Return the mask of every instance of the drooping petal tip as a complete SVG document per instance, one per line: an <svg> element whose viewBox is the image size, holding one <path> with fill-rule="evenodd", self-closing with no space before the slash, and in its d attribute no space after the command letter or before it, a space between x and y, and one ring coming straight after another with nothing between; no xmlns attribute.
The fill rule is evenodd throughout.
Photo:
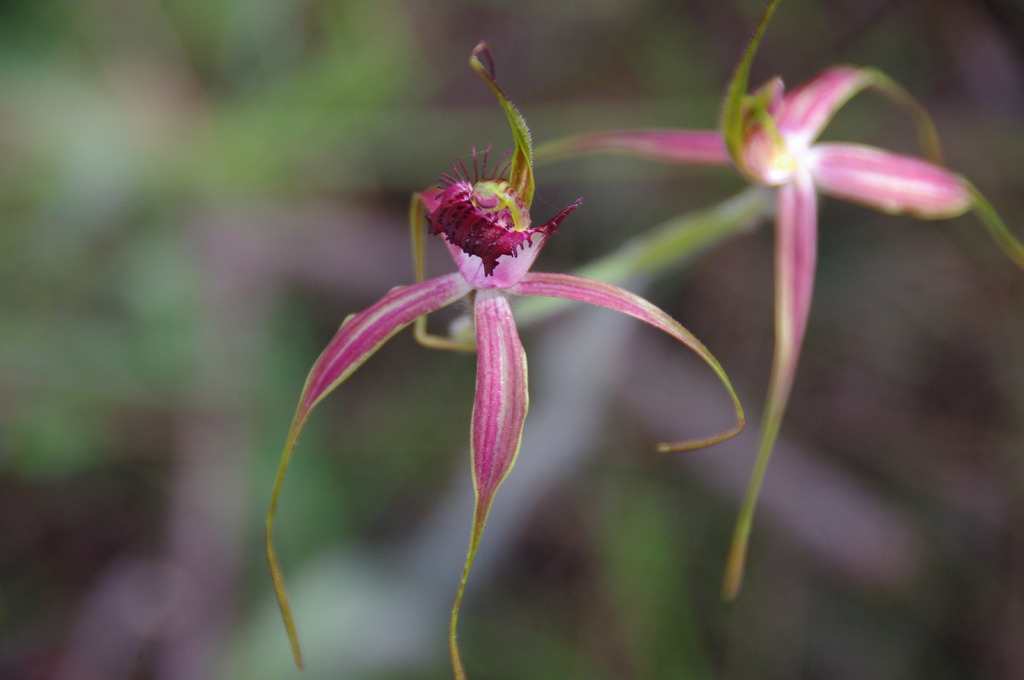
<svg viewBox="0 0 1024 680"><path fill-rule="evenodd" d="M775 320L776 340L757 456L737 520L727 560L723 586L723 597L733 599L739 591L745 566L748 542L758 499L792 387L810 308L815 272L817 245L817 221L816 196L809 175L800 172L793 183L780 188L776 224Z"/></svg>
<svg viewBox="0 0 1024 680"><path fill-rule="evenodd" d="M965 179L963 180L971 195L973 210L989 231L992 237L1007 256L1020 268L1024 268L1024 244L1011 232L995 209L980 191Z"/></svg>
<svg viewBox="0 0 1024 680"><path fill-rule="evenodd" d="M526 355L521 344L508 300L500 290L477 290L474 308L478 350L476 387L471 432L473 478L476 497L470 542L450 618L449 647L455 678L466 678L456 638L458 617L465 588L494 496L513 466L518 455L528 404Z"/></svg>
<svg viewBox="0 0 1024 680"><path fill-rule="evenodd" d="M741 404L723 368L707 348L689 331L664 311L643 298L611 284L568 274L544 273L529 273L510 291L515 294L529 296L543 296L568 299L604 307L633 317L667 333L693 350L715 373L729 394L736 413L737 425L725 433L698 440L663 444L658 448L663 451L677 451L698 448L728 439L744 429L745 417Z"/></svg>
<svg viewBox="0 0 1024 680"><path fill-rule="evenodd" d="M349 316L315 363L308 376L283 450L275 478L265 525L265 549L275 593L297 666L303 667L301 651L280 565L273 544L273 527L283 482L300 434L312 409L348 377L397 332L420 317L443 307L468 294L472 288L458 273L445 276L408 286L394 288L379 301L362 312Z"/></svg>

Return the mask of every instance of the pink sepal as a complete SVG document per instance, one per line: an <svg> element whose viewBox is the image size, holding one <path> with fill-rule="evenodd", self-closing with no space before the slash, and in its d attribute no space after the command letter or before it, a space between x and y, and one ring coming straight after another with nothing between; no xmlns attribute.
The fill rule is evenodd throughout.
<svg viewBox="0 0 1024 680"><path fill-rule="evenodd" d="M353 372L393 335L419 317L437 310L468 294L472 288L459 273L452 273L422 283L394 288L378 301L363 311L348 317L314 364L304 387L293 425L292 434L296 436L310 410L332 390Z"/></svg>
<svg viewBox="0 0 1024 680"><path fill-rule="evenodd" d="M817 187L824 193L863 204L890 213L905 213L924 218L945 218L962 214L970 208L973 200L969 187L959 175L924 160L863 145L844 143L818 143L808 151L805 161Z"/></svg>
<svg viewBox="0 0 1024 680"><path fill-rule="evenodd" d="M477 381L472 423L473 470L479 505L489 506L493 496L513 465L519 449L522 430L528 406L526 355L520 342L507 297L498 290L482 290L477 292L474 306L477 343Z"/></svg>
<svg viewBox="0 0 1024 680"><path fill-rule="evenodd" d="M787 93L775 113L778 129L788 140L790 144L803 145L809 144L817 138L832 119L837 111L852 97L868 85L871 80L864 70L846 66L836 66L825 71L813 80Z"/></svg>
<svg viewBox="0 0 1024 680"><path fill-rule="evenodd" d="M549 146L546 151L555 155L564 155L594 152L609 152L658 161L697 166L728 166L731 161L721 135L718 131L690 130L660 130L642 130L578 136Z"/></svg>

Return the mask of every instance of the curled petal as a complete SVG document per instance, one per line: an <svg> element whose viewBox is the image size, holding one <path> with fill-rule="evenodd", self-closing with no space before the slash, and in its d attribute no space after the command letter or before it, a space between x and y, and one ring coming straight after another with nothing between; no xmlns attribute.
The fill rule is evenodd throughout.
<svg viewBox="0 0 1024 680"><path fill-rule="evenodd" d="M824 193L864 204L889 213L905 213L924 218L944 218L956 216L967 211L972 206L972 196L969 186L959 175L924 160L867 146L843 143L822 143L811 146L806 155L807 166L816 186Z"/></svg>
<svg viewBox="0 0 1024 680"><path fill-rule="evenodd" d="M526 355L521 344L508 301L503 292L493 289L477 290L474 307L478 353L476 388L471 430L473 475L476 498L470 544L451 616L449 644L455 678L464 678L465 674L456 640L456 624L465 586L495 493L513 466L519 450L528 403Z"/></svg>
<svg viewBox="0 0 1024 680"><path fill-rule="evenodd" d="M741 585L746 556L746 550L757 500L789 396L810 308L816 264L817 236L816 197L810 178L802 172L796 175L793 182L780 187L777 211L776 233L775 314L776 343L762 426L761 439L753 473L737 521L727 562L723 594L728 599L735 597Z"/></svg>
<svg viewBox="0 0 1024 680"><path fill-rule="evenodd" d="M929 114L900 86L877 69L840 66L828 69L813 80L787 94L778 112L778 128L794 148L804 148L812 143L820 135L839 109L857 94L867 88L871 88L883 94L905 112L912 120L916 126L923 153L932 163L941 164L942 158L936 130Z"/></svg>
<svg viewBox="0 0 1024 680"><path fill-rule="evenodd" d="M630 131L576 136L544 145L537 150L537 160L563 157L588 153L614 153L652 160L686 165L707 166L729 166L730 158L721 134L717 131L689 130L638 130Z"/></svg>
<svg viewBox="0 0 1024 680"><path fill-rule="evenodd" d="M720 442L740 432L745 425L745 417L737 396L724 370L715 358L697 338L665 312L646 300L614 285L572 275L551 273L529 273L509 291L513 293L526 296L545 296L568 299L601 306L632 316L667 333L692 349L712 368L729 393L736 411L737 426L727 432L706 439L660 444L659 449L663 451L676 451L692 449Z"/></svg>
<svg viewBox="0 0 1024 680"><path fill-rule="evenodd" d="M808 144L818 137L840 108L854 96L873 83L871 71L847 66L840 66L830 68L811 81L788 93L785 97L778 113L777 124L780 132L789 138L797 138Z"/></svg>
<svg viewBox="0 0 1024 680"><path fill-rule="evenodd" d="M454 273L421 283L392 289L379 301L363 311L348 317L315 363L306 381L284 448L275 480L265 528L265 548L275 591L297 664L302 667L301 653L279 563L272 542L272 530L281 486L296 443L309 414L316 404L348 377L386 341L396 333L422 315L435 311L468 294L472 287L458 274Z"/></svg>

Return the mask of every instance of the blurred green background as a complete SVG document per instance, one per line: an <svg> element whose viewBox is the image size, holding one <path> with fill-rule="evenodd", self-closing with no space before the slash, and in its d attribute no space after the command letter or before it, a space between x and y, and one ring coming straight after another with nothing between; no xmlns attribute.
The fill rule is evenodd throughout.
<svg viewBox="0 0 1024 680"><path fill-rule="evenodd" d="M0 678L84 680L296 677L262 554L262 526L275 466L307 369L343 318L411 279L407 229L408 196L430 185L473 145L511 146L506 120L466 61L476 40L490 40L501 84L526 115L538 143L571 133L641 127L712 127L727 79L763 4L753 0L459 2L374 0L7 0L0 13ZM725 552L757 433L705 452L659 457L654 442L712 432L729 422L728 402L701 364L655 333L614 315L577 310L521 331L530 357L532 408L518 465L497 498L459 622L463 657L473 678L1014 679L1024 674L1024 281L972 217L923 223L824 200L817 295L791 405L755 527L746 587L735 604L717 598ZM284 488L277 540L312 678L448 678L447 616L468 538L471 498L467 445L474 367L471 356L423 350L406 333L397 337L313 415ZM934 114L950 166L973 179L1019 236L1024 234L1024 4L1016 0L792 0L781 5L753 69L755 82L779 73L793 86L838 61L876 66L907 87ZM732 171L676 168L617 158L590 158L539 168L535 218L545 219L580 194L585 200L538 261L537 269L565 270L612 251L653 224L726 198L744 186ZM648 293L705 341L726 367L756 422L771 356L771 232L766 222L649 284ZM865 94L840 113L828 135L913 152L913 127L879 98ZM444 253L433 250L432 272L448 271Z"/></svg>

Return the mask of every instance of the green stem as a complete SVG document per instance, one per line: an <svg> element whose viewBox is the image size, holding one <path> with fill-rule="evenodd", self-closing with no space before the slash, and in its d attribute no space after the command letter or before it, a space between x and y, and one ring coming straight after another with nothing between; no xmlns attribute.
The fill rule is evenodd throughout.
<svg viewBox="0 0 1024 680"><path fill-rule="evenodd" d="M977 216L987 228L994 239L1008 257L1019 267L1024 268L1024 245L1011 233L994 208L975 186L965 179L963 179L972 196L972 207Z"/></svg>
<svg viewBox="0 0 1024 680"><path fill-rule="evenodd" d="M478 498L474 516L474 520L466 559L459 583L450 618L449 641L450 656L455 680L466 680L467 677L457 642L457 622L463 596L470 571L476 556L483 530L489 511L490 503L481 504Z"/></svg>
<svg viewBox="0 0 1024 680"><path fill-rule="evenodd" d="M748 544L757 503L787 404L792 380L783 375L784 360L776 358L770 380L771 389L762 420L762 433L754 468L739 513L727 558L722 590L722 597L727 600L734 600L741 587L744 574Z"/></svg>

